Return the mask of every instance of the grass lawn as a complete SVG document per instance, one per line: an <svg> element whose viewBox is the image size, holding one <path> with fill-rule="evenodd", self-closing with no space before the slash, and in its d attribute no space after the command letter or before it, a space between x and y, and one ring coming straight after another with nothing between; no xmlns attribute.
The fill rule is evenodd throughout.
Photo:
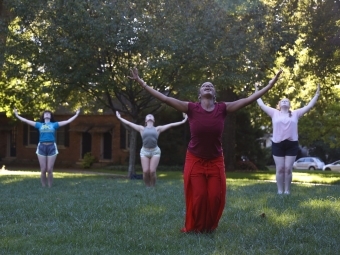
<svg viewBox="0 0 340 255"><path fill-rule="evenodd" d="M295 182L292 186L292 194L288 196L276 195L276 183L269 180L274 180L274 172L242 173L227 173L227 203L218 228L213 234L184 234L179 231L183 225L184 213L183 184L180 172L159 172L157 185L155 189L145 188L141 180L129 180L108 175L79 174L56 171L54 185L51 189L41 187L38 172L17 172L0 174L0 192L1 196L0 219L0 254L151 254L190 254L197 255L210 254L338 254L340 250L339 236L340 222L340 173L328 172L294 172L293 177Z"/></svg>

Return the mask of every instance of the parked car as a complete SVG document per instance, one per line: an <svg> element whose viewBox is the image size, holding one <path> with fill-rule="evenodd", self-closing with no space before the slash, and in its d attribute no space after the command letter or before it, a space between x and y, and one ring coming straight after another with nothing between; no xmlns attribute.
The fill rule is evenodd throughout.
<svg viewBox="0 0 340 255"><path fill-rule="evenodd" d="M328 164L323 167L323 171L332 171L330 170L334 171L337 170L335 171L340 171L340 160L339 160L337 161L336 161L332 163Z"/></svg>
<svg viewBox="0 0 340 255"><path fill-rule="evenodd" d="M293 169L302 169L315 170L317 169L322 170L325 164L319 158L313 157L304 157L295 161L293 165Z"/></svg>

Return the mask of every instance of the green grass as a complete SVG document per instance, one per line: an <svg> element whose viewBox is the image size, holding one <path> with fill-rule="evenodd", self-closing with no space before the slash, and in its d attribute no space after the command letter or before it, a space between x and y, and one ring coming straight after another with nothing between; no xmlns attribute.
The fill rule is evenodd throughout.
<svg viewBox="0 0 340 255"><path fill-rule="evenodd" d="M339 235L340 223L340 185L315 185L319 183L339 183L340 173L304 172L294 173L294 180L302 183L293 183L291 196L276 196L276 184L265 180L273 180L273 172L245 173L227 173L227 203L218 228L213 234L184 234L179 231L183 225L184 213L183 184L180 172L160 172L156 189L145 188L141 180L130 180L108 176L66 173L56 171L53 189L40 187L39 175L29 173L17 175L0 175L0 192L1 196L0 219L0 254L157 254L190 254L197 255L210 254L336 254L340 249Z"/></svg>
<svg viewBox="0 0 340 255"><path fill-rule="evenodd" d="M312 171L314 172L308 171L294 171L293 176L293 182L303 183L322 184L340 184L340 172L330 172ZM259 171L255 172L227 172L227 178L231 180L252 180L271 181L275 181L275 171ZM163 178L182 179L182 172L176 172L158 171L159 178Z"/></svg>

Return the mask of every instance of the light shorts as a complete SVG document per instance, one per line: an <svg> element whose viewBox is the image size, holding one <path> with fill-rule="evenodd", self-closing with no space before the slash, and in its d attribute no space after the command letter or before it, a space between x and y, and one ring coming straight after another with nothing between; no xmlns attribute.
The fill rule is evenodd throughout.
<svg viewBox="0 0 340 255"><path fill-rule="evenodd" d="M58 154L58 152L57 147L55 143L49 142L51 143L39 143L37 147L36 154L42 156L54 156Z"/></svg>
<svg viewBox="0 0 340 255"><path fill-rule="evenodd" d="M160 157L161 155L161 151L159 147L157 145L157 147L150 149L142 147L140 151L140 157L146 157L151 158L152 156L156 156Z"/></svg>

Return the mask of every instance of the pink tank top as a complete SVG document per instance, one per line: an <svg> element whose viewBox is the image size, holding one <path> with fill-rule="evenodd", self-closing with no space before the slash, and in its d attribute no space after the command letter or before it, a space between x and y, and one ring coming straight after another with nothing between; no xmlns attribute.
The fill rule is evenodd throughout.
<svg viewBox="0 0 340 255"><path fill-rule="evenodd" d="M188 150L193 154L198 157L206 159L211 159L219 157L223 154L222 143L222 135L224 128L224 121L227 114L226 107L225 103L216 103L213 111L209 112L205 110L201 107L200 103L193 103L189 102L188 107L188 112L187 112L191 135L190 141L188 146Z"/></svg>

